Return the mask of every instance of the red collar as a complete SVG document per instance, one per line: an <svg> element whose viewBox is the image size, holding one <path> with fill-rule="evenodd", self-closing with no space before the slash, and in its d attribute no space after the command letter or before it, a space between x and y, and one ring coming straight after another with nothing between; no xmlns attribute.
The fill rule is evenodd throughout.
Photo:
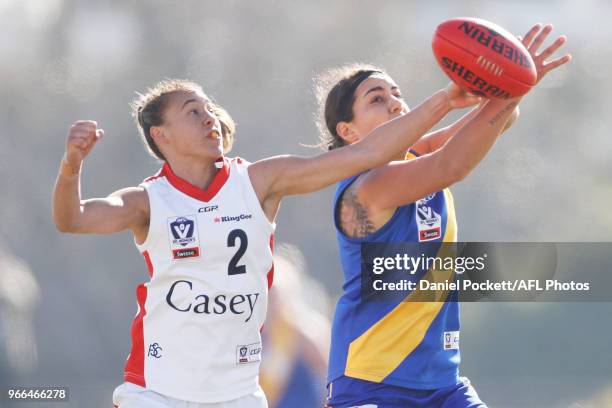
<svg viewBox="0 0 612 408"><path fill-rule="evenodd" d="M177 176L172 170L167 162L163 165L160 174L165 176L171 185L180 191L193 198L207 202L211 200L219 191L223 186L229 177L230 171L229 159L223 158L223 165L216 174L211 183L207 189L202 189Z"/></svg>

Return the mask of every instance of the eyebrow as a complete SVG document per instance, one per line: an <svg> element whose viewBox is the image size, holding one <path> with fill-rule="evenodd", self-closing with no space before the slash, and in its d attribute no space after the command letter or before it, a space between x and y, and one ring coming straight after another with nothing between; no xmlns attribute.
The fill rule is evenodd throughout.
<svg viewBox="0 0 612 408"><path fill-rule="evenodd" d="M369 93L377 91L382 91L385 89L381 86L376 86L371 88L363 95L364 99ZM391 91L397 90L399 89L398 86L394 85L395 86L391 86Z"/></svg>
<svg viewBox="0 0 612 408"><path fill-rule="evenodd" d="M181 108L181 110L188 104L191 102L198 102L198 100L194 98L190 99L184 102Z"/></svg>

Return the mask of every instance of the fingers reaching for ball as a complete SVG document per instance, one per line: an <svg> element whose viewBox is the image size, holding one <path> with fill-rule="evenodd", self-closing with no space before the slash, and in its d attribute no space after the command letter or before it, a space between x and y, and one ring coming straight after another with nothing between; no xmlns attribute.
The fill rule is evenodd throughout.
<svg viewBox="0 0 612 408"><path fill-rule="evenodd" d="M523 38L519 37L529 52L535 64L537 75L537 83L549 72L570 61L571 59L571 54L565 54L551 61L547 61L568 39L563 35L558 37L555 41L540 52L537 52L553 29L553 24L548 24L544 25L537 23L529 30Z"/></svg>

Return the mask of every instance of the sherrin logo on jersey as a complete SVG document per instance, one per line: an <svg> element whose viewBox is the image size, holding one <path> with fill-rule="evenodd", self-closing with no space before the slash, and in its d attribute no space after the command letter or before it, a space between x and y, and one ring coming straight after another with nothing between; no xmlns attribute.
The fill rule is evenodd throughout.
<svg viewBox="0 0 612 408"><path fill-rule="evenodd" d="M428 196L428 197L421 199L416 202L416 217L419 236L419 242L428 241L438 239L441 237L441 233L442 217L437 213L426 203L434 197Z"/></svg>
<svg viewBox="0 0 612 408"><path fill-rule="evenodd" d="M187 215L185 216L173 217L168 219L168 225L170 233L171 246L172 256L174 260L178 260L188 258L199 257L200 250L197 227L197 219L195 215Z"/></svg>

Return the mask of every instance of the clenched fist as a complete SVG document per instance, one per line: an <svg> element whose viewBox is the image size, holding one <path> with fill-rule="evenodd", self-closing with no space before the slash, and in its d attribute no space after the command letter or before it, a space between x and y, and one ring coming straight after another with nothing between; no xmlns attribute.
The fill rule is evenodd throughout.
<svg viewBox="0 0 612 408"><path fill-rule="evenodd" d="M96 121L82 120L76 122L70 127L66 143L66 150L64 160L67 165L75 167L80 166L85 157L89 154L97 142L103 137L104 133L103 129L98 129Z"/></svg>

